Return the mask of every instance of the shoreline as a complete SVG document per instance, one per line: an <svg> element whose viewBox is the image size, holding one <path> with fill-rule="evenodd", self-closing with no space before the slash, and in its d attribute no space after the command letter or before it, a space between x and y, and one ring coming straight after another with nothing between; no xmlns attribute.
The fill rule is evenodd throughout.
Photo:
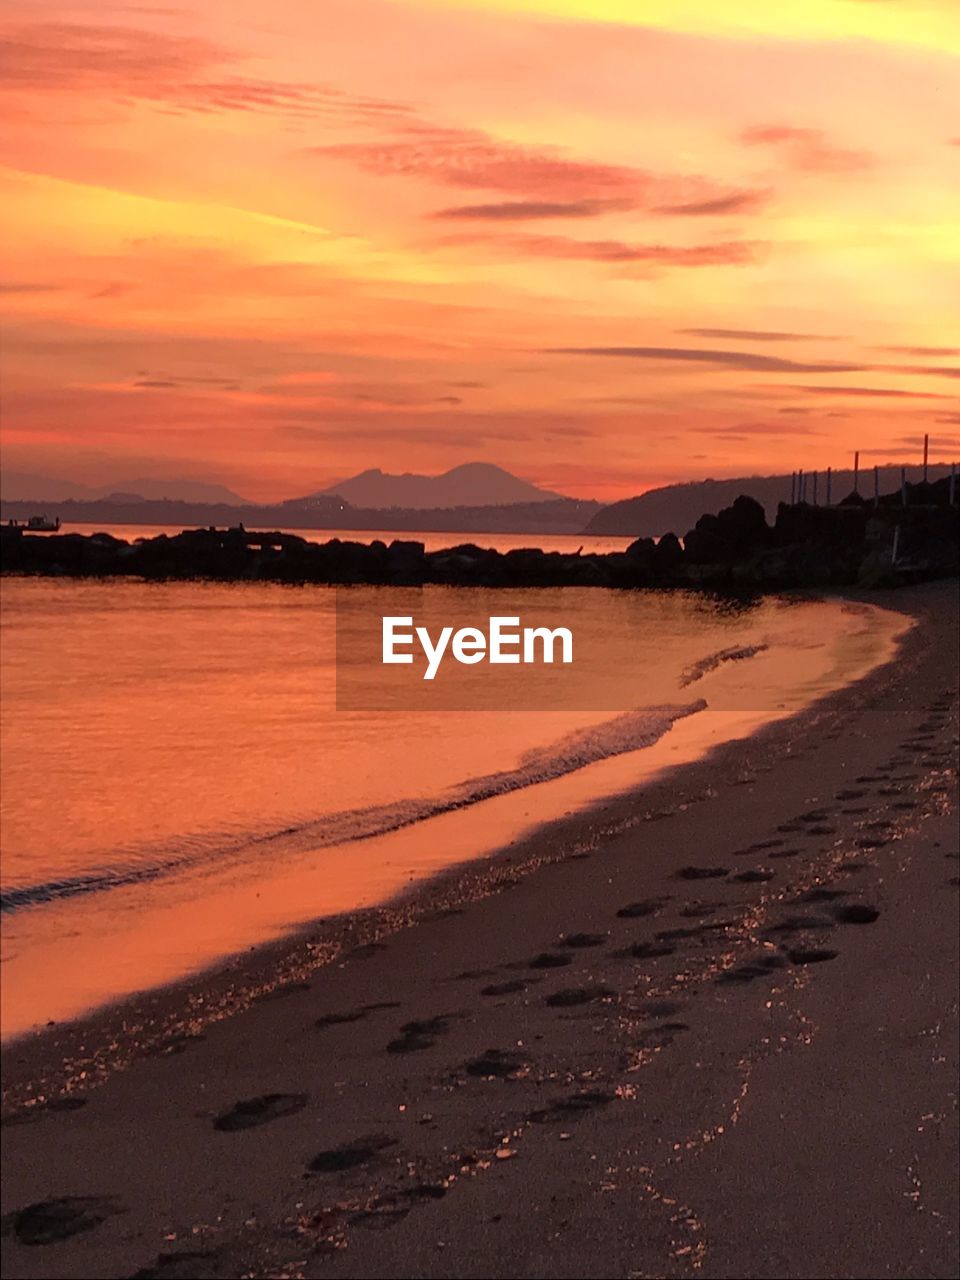
<svg viewBox="0 0 960 1280"><path fill-rule="evenodd" d="M321 963L308 931L201 980L8 1045L2 1057L13 1118L5 1132L4 1211L15 1215L7 1265L9 1276L378 1276L579 1276L949 1276L957 1264L957 1227L950 1201L956 1146L955 848L957 691L953 660L957 623L956 587L948 582L870 600L917 616L895 660L801 713L596 809L532 833L489 860L433 885L423 901L395 903L388 923L364 918L333 963ZM39 1246L17 1236L26 1206L66 1196L50 1242ZM81 1196L98 1199L91 1229L59 1235ZM218 1016L230 1003L247 1008L239 1017Z"/></svg>
<svg viewBox="0 0 960 1280"><path fill-rule="evenodd" d="M894 656L802 709L704 747L701 743L676 743L677 720L668 733L640 751L605 759L588 768L611 769L619 780L581 800L568 812L520 825L517 837L479 841L486 846L416 880L373 906L317 916L286 927L277 936L249 944L185 975L115 999L68 1017L6 1035L0 1044L3 1068L2 1113L21 1102L25 1091L52 1097L105 1077L145 1053L160 1052L165 1041L199 1033L207 1023L240 1013L261 998L302 982L314 971L355 949L378 944L386 936L430 920L433 916L498 893L542 866L575 857L637 824L657 822L702 797L704 785L716 768L735 768L736 753L755 743L754 751L775 750L809 720L814 723L839 700L885 671L916 635L915 617L897 607L903 594L901 589L883 597L849 592L840 597L845 603L874 605L911 620L906 630L893 640ZM464 838L456 826L446 833L435 828L469 819L469 805L384 833L385 838ZM11 1074L5 1064L15 1053L44 1064L42 1089L32 1080L24 1090L21 1070ZM571 774L525 791L485 799L484 805L523 805L556 783L570 783ZM639 755L647 771L638 781L626 781L622 772ZM58 1060L71 1064L59 1080L48 1068ZM130 1057L116 1051L118 1043L126 1041ZM676 761L665 758L677 751L682 757Z"/></svg>

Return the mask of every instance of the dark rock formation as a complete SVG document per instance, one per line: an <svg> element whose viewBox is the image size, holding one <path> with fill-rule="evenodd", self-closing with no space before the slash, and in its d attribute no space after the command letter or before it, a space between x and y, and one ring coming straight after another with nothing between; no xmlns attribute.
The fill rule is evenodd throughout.
<svg viewBox="0 0 960 1280"><path fill-rule="evenodd" d="M657 541L639 538L624 551L585 555L517 548L505 553L467 543L428 553L421 541L357 542L336 538L320 544L289 533L203 528L128 543L105 533L36 535L1 526L4 573L89 577L130 576L148 579L260 580L291 583L420 585L426 583L499 587L592 586L625 588L674 587L751 593L807 586L884 585L958 573L958 508L949 504L946 480L907 489L881 498L879 502L847 501L832 507L780 504L774 525L769 527L760 504L744 495L718 514L703 516L682 542L670 532Z"/></svg>

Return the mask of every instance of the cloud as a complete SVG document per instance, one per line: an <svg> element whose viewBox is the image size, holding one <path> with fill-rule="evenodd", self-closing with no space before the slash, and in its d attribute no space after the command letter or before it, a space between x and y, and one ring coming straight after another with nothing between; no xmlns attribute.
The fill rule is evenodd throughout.
<svg viewBox="0 0 960 1280"><path fill-rule="evenodd" d="M613 346L609 347L570 347L545 349L551 354L580 355L714 365L735 370L765 372L847 373L863 371L863 366L855 364L833 363L806 363L748 352L734 351L690 349L668 347Z"/></svg>
<svg viewBox="0 0 960 1280"><path fill-rule="evenodd" d="M873 168L877 160L870 151L837 147L822 130L778 125L764 125L748 128L741 133L741 141L751 146L767 146L777 148L791 168L805 171L837 173L864 171Z"/></svg>
<svg viewBox="0 0 960 1280"><path fill-rule="evenodd" d="M897 388L887 388L847 386L800 385L793 388L794 390L817 395L835 395L870 398L923 399L943 399L948 398L938 393L914 391Z"/></svg>
<svg viewBox="0 0 960 1280"><path fill-rule="evenodd" d="M499 140L482 131L434 126L424 122L404 127L402 137L370 142L337 143L309 149L312 154L350 162L377 175L426 178L443 185L491 190L552 203L638 195L646 176L633 168L586 160L571 159L554 147L537 148Z"/></svg>
<svg viewBox="0 0 960 1280"><path fill-rule="evenodd" d="M436 216L452 219L484 218L503 221L540 217L587 217L636 205L654 212L670 209L677 213L722 212L756 203L764 193L734 191L700 175L653 173L631 166L574 157L558 146L521 144L498 138L482 130L441 125L410 114L389 121L390 135L370 141L339 142L307 148L305 154L348 162L379 176L425 179L439 185L496 192L512 199L492 204L478 204L441 210Z"/></svg>
<svg viewBox="0 0 960 1280"><path fill-rule="evenodd" d="M728 338L772 342L807 340L830 341L840 340L837 335L827 335L798 332L758 330L731 328L694 328L680 328L675 332L700 337L724 339Z"/></svg>
<svg viewBox="0 0 960 1280"><path fill-rule="evenodd" d="M61 287L53 284L34 282L18 282L4 283L0 282L0 295L32 294L58 292Z"/></svg>
<svg viewBox="0 0 960 1280"><path fill-rule="evenodd" d="M571 237L526 235L499 237L482 241L517 254L571 260L582 260L613 264L688 267L744 264L755 261L762 246L758 241L725 241L690 246L632 243L616 240L582 240Z"/></svg>
<svg viewBox="0 0 960 1280"><path fill-rule="evenodd" d="M560 218L581 218L594 217L613 211L630 208L633 202L628 199L582 199L566 201L550 201L522 200L483 204L450 207L435 212L432 216L439 219L450 219L508 221Z"/></svg>
<svg viewBox="0 0 960 1280"><path fill-rule="evenodd" d="M933 357L953 357L960 356L960 348L952 347L926 346L910 346L888 345L886 346L878 346L872 349L880 351L924 357L928 356Z"/></svg>
<svg viewBox="0 0 960 1280"><path fill-rule="evenodd" d="M688 216L708 216L753 211L766 203L771 193L767 190L745 190L705 199L673 204L654 205L653 212L661 214Z"/></svg>
<svg viewBox="0 0 960 1280"><path fill-rule="evenodd" d="M960 378L960 367L952 366L890 366L893 368L908 373L939 377Z"/></svg>
<svg viewBox="0 0 960 1280"><path fill-rule="evenodd" d="M112 101L119 105L139 100L181 113L252 112L307 118L327 116L362 123L404 119L412 110L404 104L349 94L325 83L280 81L248 76L237 70L242 59L210 40L115 25L35 22L11 28L0 41L0 58L6 70L2 87L7 92L33 91L67 93L74 97Z"/></svg>
<svg viewBox="0 0 960 1280"><path fill-rule="evenodd" d="M777 435L781 436L810 435L822 435L821 431L811 426L803 424L787 424L755 423L748 422L727 426L704 425L691 427L690 430L698 434L706 434L723 435L730 432L736 432L743 438L753 435Z"/></svg>

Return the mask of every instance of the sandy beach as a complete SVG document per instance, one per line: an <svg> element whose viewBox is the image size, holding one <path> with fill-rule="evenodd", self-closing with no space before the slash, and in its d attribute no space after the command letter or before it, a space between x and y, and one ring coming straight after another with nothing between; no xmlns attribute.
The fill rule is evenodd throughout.
<svg viewBox="0 0 960 1280"><path fill-rule="evenodd" d="M13 1042L4 1052L4 1275L8 1277L643 1277L949 1277L960 1267L956 1189L958 1032L957 591L953 582L870 595L871 601L917 618L896 661L802 713L604 805L548 826L385 911L345 922L339 941L305 932L194 981Z"/></svg>

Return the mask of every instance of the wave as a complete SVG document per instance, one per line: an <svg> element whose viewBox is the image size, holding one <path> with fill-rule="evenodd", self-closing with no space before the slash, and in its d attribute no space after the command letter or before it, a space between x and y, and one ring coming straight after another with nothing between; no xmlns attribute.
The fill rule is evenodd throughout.
<svg viewBox="0 0 960 1280"><path fill-rule="evenodd" d="M741 646L724 649L706 657L684 670L679 681L680 688L686 687L702 678L725 662L747 659L767 650L769 646L766 642L755 645Z"/></svg>
<svg viewBox="0 0 960 1280"><path fill-rule="evenodd" d="M320 819L198 851L146 861L144 865L111 867L37 884L11 887L0 892L0 911L5 913L69 898L153 881L205 864L233 863L266 846L273 852L304 852L384 835L433 817L468 807L488 799L556 779L603 760L651 746L678 720L707 708L703 699L684 705L661 706L627 712L599 724L571 732L548 746L527 751L513 768L466 780L435 796L325 815Z"/></svg>

